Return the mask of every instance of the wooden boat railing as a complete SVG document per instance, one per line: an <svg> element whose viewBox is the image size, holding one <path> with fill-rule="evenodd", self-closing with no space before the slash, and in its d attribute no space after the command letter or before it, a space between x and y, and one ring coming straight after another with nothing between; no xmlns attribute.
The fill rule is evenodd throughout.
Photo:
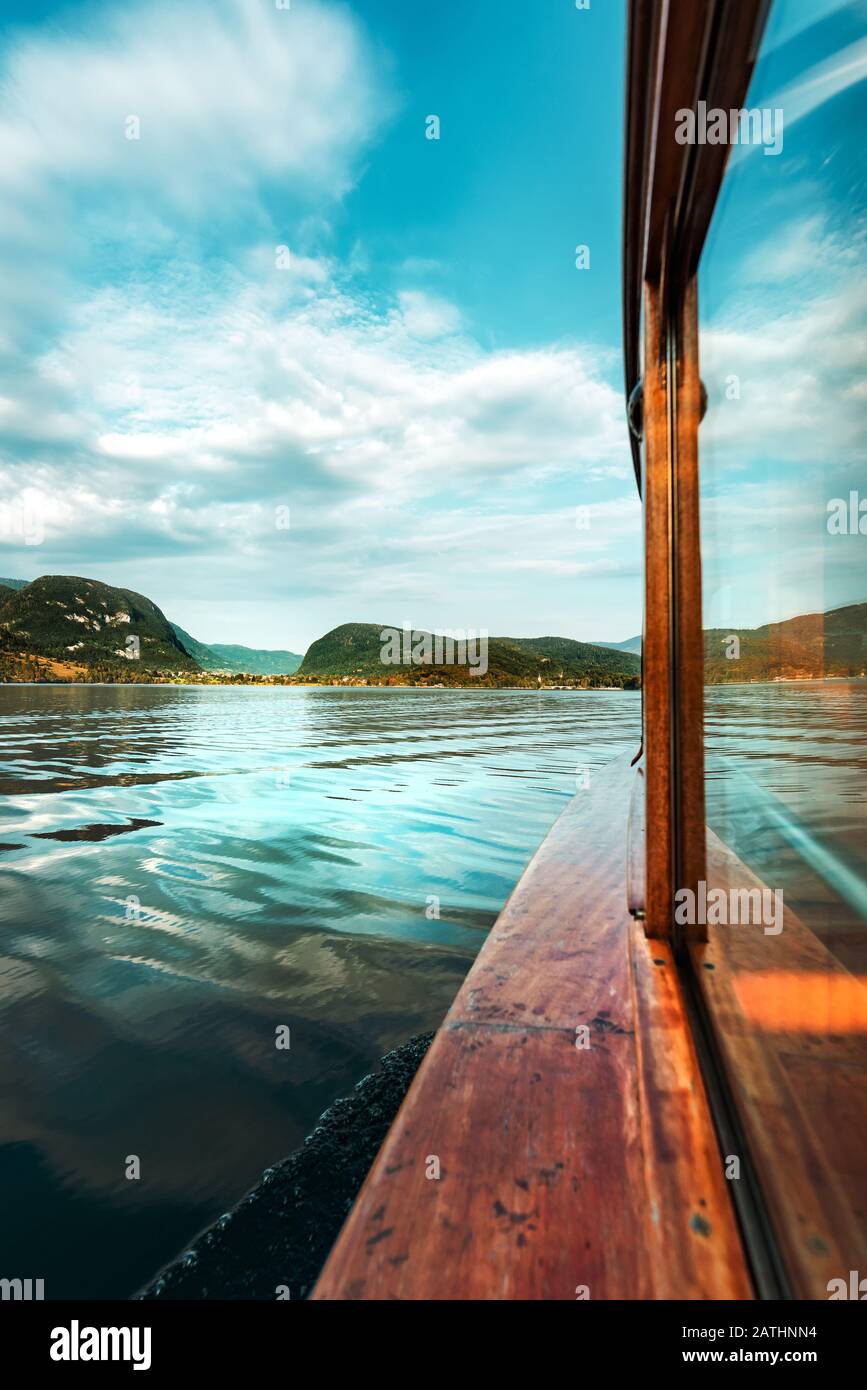
<svg viewBox="0 0 867 1390"><path fill-rule="evenodd" d="M749 1298L751 1287L670 944L649 940L627 910L624 844L633 771L628 755L592 774L591 785L570 802L509 898L437 1035L314 1290L314 1299L402 1299Z"/></svg>

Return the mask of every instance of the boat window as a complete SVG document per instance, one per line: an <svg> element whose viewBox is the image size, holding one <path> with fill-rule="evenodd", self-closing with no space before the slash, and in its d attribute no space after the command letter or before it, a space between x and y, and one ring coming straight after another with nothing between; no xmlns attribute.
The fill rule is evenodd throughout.
<svg viewBox="0 0 867 1390"><path fill-rule="evenodd" d="M699 269L700 355L709 408L700 433L702 568L705 644L705 737L708 870L695 902L680 894L675 920L705 915L710 943L694 948L696 964L792 1288L802 1296L822 1297L828 1281L864 1265L867 1252L862 1180L867 1112L862 1088L867 1032L867 517L867 158L863 136L867 106L863 4L841 3L812 7L776 0Z"/></svg>
<svg viewBox="0 0 867 1390"><path fill-rule="evenodd" d="M855 4L839 8L823 22L800 29L794 18L804 7L783 4L776 9L749 101L760 112L769 142L736 147L700 269L701 367L710 405L701 433L701 511L706 642L707 805L710 824L763 878L780 891L847 967L867 977L867 913L864 736L867 726L867 509L865 344L867 340L867 167L862 133L867 106L867 67L848 51L848 37L861 50Z"/></svg>

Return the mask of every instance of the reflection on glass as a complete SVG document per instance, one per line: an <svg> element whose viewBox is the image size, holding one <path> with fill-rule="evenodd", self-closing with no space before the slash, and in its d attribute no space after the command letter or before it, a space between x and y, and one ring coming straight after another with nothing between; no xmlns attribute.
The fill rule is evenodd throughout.
<svg viewBox="0 0 867 1390"><path fill-rule="evenodd" d="M708 818L710 825L765 883L784 891L786 902L850 971L867 976L867 891L865 887L867 724L867 472L864 443L867 432L867 192L863 133L867 102L867 47L858 3L810 7L779 2L774 8L748 105L783 112L784 137L778 154L750 145L735 147L700 273L702 373L710 405L701 433L702 517L707 704Z"/></svg>

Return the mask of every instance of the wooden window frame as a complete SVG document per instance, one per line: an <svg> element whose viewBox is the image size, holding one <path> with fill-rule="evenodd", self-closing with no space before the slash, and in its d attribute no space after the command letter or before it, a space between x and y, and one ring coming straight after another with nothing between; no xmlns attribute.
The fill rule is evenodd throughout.
<svg viewBox="0 0 867 1390"><path fill-rule="evenodd" d="M695 108L699 99L724 109L740 108L746 96L770 0L632 0L629 11L623 253L625 383L628 400L641 382L643 446L633 437L633 461L644 506L645 556L643 671L643 733L646 837L644 922L647 936L672 938L675 889L692 888L706 876L703 705L703 637L699 532L698 433L701 415L696 271L729 156L729 145L680 145L676 141L677 111ZM705 931L697 924L689 933L700 940Z"/></svg>
<svg viewBox="0 0 867 1390"><path fill-rule="evenodd" d="M863 1266L867 1248L862 1172L865 1105L858 1092L867 1064L867 1011L863 986L789 909L785 915L785 958L768 936L697 927L678 935L673 926L674 891L704 882L727 891L765 886L706 826L704 801L703 670L698 444L701 409L697 278L699 262L725 171L729 146L676 146L674 112L702 100L724 111L744 106L769 6L762 0L631 0L624 239L624 326L627 400L632 400L643 367L643 448L633 439L633 455L645 512L644 739L646 794L645 928L648 936L670 939L694 1007L693 1026L702 1043L704 1073L728 1152L741 1155L747 1181L732 1183L760 1297L828 1298L829 1281Z"/></svg>

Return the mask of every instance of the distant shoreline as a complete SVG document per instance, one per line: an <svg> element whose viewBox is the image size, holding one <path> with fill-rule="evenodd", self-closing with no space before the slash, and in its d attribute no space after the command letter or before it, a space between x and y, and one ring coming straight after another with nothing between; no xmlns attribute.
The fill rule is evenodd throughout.
<svg viewBox="0 0 867 1390"><path fill-rule="evenodd" d="M285 689L289 688L306 689L351 690L430 693L459 693L469 690L490 692L557 693L640 693L640 687L604 686L500 686L464 684L456 685L395 684L391 685L371 683L366 684L316 681L305 682L293 681L280 682L260 680L211 682L171 680L137 681L102 681L42 680L24 681L0 680L0 686L14 687L115 688L131 689L178 688Z"/></svg>
<svg viewBox="0 0 867 1390"><path fill-rule="evenodd" d="M288 679L284 681L267 678L255 677L248 680L205 681L168 678L145 681L22 680L0 679L0 686L14 687L119 688L127 689L180 688L280 689L375 690L424 693L458 693L466 691L587 694L616 693L640 694L640 687L628 686L502 685L496 686L469 682L448 685L412 683L345 682L337 678L333 681ZM867 680L867 675L847 675L792 677L742 681L712 681L703 683L705 689L747 688L757 686L851 683Z"/></svg>

